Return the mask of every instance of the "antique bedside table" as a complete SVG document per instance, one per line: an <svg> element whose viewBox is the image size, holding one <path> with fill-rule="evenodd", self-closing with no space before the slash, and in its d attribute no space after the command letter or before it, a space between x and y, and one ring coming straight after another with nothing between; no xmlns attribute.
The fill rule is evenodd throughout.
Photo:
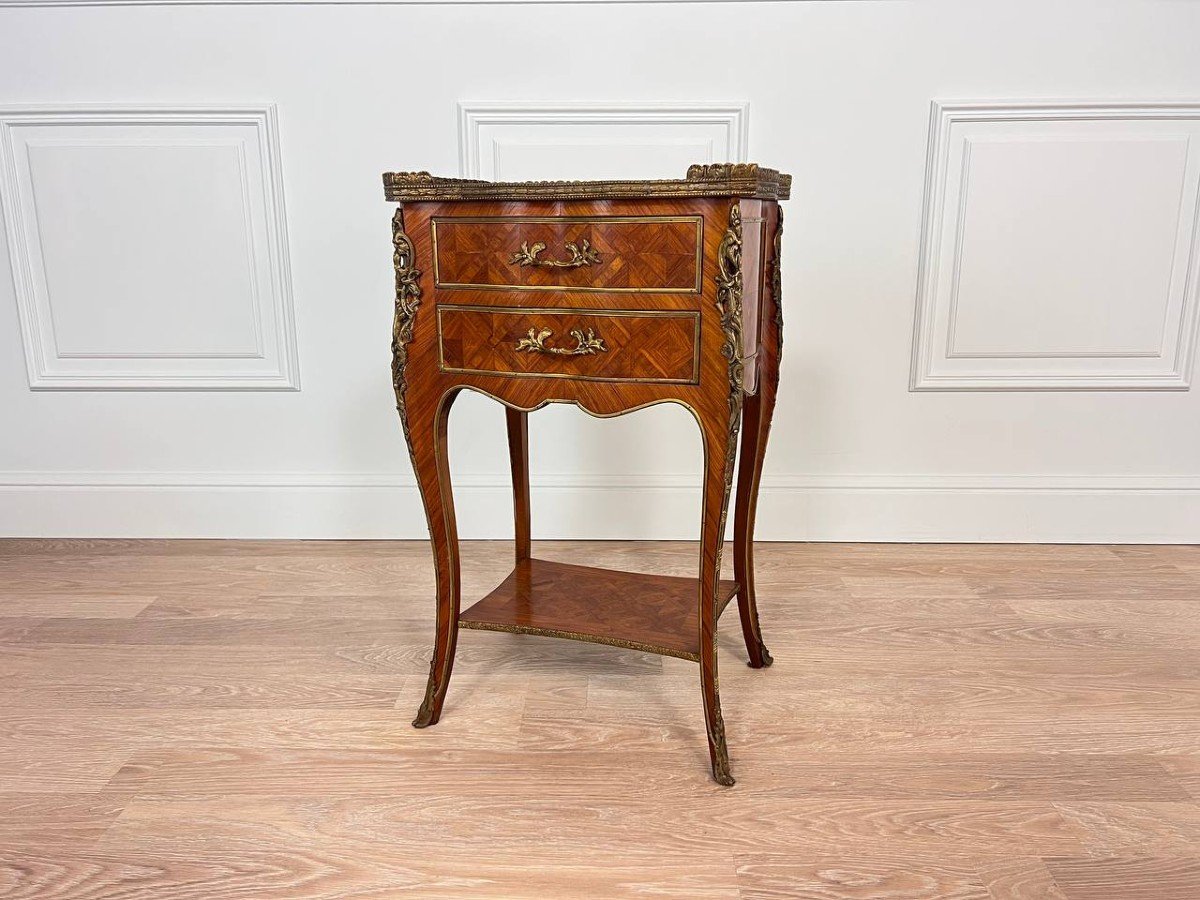
<svg viewBox="0 0 1200 900"><path fill-rule="evenodd" d="M396 296L392 348L393 381L399 414L424 503L436 559L437 591L436 638L426 694L413 724L422 728L438 722L449 681L459 627L553 636L613 645L697 661L713 777L721 784L733 785L718 694L715 628L726 605L736 596L750 667L761 668L773 662L761 638L755 602L752 545L757 490L777 388L782 338L780 279L781 200L788 199L791 177L753 164L693 165L683 180L502 183L434 177L425 172L384 174L386 198L402 205L392 218ZM643 575L541 561L531 557L526 414L550 403L572 403L594 416L609 417L660 403L679 403L691 412L700 429L705 461L698 579ZM515 568L499 588L461 612L459 550L447 456L447 416L454 399L464 388L487 395L505 405L515 507ZM720 580L723 537L741 431L741 453L734 517L734 581Z"/></svg>

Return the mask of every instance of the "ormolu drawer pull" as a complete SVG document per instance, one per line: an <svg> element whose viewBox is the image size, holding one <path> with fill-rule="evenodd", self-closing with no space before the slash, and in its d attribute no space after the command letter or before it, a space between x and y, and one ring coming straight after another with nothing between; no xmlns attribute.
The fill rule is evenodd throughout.
<svg viewBox="0 0 1200 900"><path fill-rule="evenodd" d="M546 243L538 241L530 246L528 242L523 242L519 251L513 253L510 261L511 265L558 268L576 268L600 263L599 253L584 239L578 245L569 241L563 245L571 258L564 260L543 260L537 258L546 248Z"/></svg>
<svg viewBox="0 0 1200 900"><path fill-rule="evenodd" d="M608 352L603 339L596 337L593 329L589 328L585 332L580 329L573 329L568 333L575 339L577 344L574 348L566 349L546 346L545 341L552 336L552 330L531 328L526 337L517 341L516 351L557 355L590 355L599 352Z"/></svg>

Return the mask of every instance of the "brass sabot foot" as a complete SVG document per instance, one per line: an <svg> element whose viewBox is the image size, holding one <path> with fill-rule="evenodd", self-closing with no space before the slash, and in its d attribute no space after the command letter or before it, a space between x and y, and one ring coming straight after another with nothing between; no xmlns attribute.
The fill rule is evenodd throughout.
<svg viewBox="0 0 1200 900"><path fill-rule="evenodd" d="M436 724L440 716L440 712L436 698L438 686L436 674L437 673L436 660L432 660L425 694L422 703L412 724L416 728L424 728Z"/></svg>
<svg viewBox="0 0 1200 900"><path fill-rule="evenodd" d="M759 641L759 655L762 662L756 666L753 660L748 660L748 666L752 668L761 668L770 667L774 662L773 658L767 648Z"/></svg>
<svg viewBox="0 0 1200 900"><path fill-rule="evenodd" d="M730 773L727 767L713 768L713 777L716 782L723 786L731 786L735 785L736 781Z"/></svg>
<svg viewBox="0 0 1200 900"><path fill-rule="evenodd" d="M438 719L433 715L432 711L428 709L423 705L419 710L412 724L414 728L424 728L437 723Z"/></svg>

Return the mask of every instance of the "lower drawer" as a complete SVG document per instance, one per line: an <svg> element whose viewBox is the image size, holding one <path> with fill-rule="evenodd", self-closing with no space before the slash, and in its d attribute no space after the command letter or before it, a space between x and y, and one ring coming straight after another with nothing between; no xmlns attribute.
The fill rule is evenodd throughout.
<svg viewBox="0 0 1200 900"><path fill-rule="evenodd" d="M520 377L554 377L593 381L656 383L697 383L699 374L699 341L700 315L698 311L636 311L490 307L439 305L437 320L441 371Z"/></svg>

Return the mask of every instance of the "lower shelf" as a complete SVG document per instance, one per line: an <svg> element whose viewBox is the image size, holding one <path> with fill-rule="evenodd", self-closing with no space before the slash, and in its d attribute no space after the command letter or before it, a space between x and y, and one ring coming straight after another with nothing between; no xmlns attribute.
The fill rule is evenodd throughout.
<svg viewBox="0 0 1200 900"><path fill-rule="evenodd" d="M459 624L463 628L543 635L605 644L699 661L699 579L641 574L535 560L520 561L505 581L489 594L459 615ZM717 619L737 592L737 583L721 580L717 600Z"/></svg>

